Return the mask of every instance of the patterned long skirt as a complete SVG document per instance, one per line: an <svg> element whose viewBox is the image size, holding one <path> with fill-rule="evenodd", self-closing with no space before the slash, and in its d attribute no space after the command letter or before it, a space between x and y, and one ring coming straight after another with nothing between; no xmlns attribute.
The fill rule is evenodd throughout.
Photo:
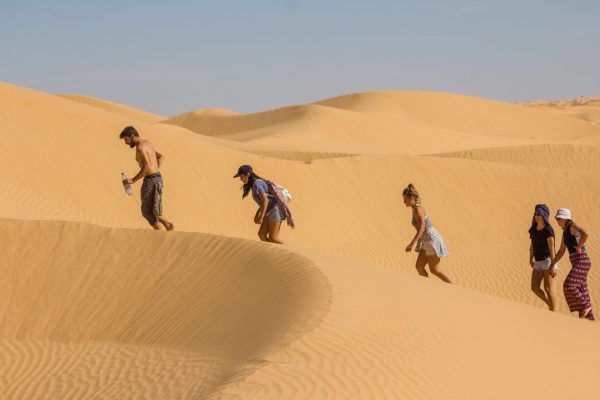
<svg viewBox="0 0 600 400"><path fill-rule="evenodd" d="M569 256L572 266L572 268L563 284L563 289L565 297L571 312L579 312L581 317L583 310L592 307L587 285L587 276L591 266L591 261L586 252L582 253L574 253ZM593 320L594 318L593 313L590 311L586 318Z"/></svg>

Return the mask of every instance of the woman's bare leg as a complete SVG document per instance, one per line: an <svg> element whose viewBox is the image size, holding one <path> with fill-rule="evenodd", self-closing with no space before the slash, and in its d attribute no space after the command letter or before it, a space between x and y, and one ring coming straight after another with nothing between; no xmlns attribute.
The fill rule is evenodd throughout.
<svg viewBox="0 0 600 400"><path fill-rule="evenodd" d="M272 221L274 222L269 222L268 231L269 229L269 234L268 241L274 243L283 244L283 242L279 240L279 238L278 237L281 225L281 221Z"/></svg>
<svg viewBox="0 0 600 400"><path fill-rule="evenodd" d="M546 295L547 301L550 311L554 311L555 309L554 297L553 292L553 286L554 279L551 275L550 273L550 269L548 269L543 271L544 290Z"/></svg>
<svg viewBox="0 0 600 400"><path fill-rule="evenodd" d="M452 281L448 275L448 274L440 270L439 264L441 260L438 256L434 255L432 256L427 256L427 262L429 266L429 268L432 274L433 274L443 281L448 283L452 283Z"/></svg>
<svg viewBox="0 0 600 400"><path fill-rule="evenodd" d="M269 241L268 235L269 231L269 224L268 217L265 216L259 229L258 234L259 237L261 241Z"/></svg>
<svg viewBox="0 0 600 400"><path fill-rule="evenodd" d="M541 284L544 277L544 271L532 269L531 282L531 290L543 301L550 307L550 304L545 292L541 288Z"/></svg>
<svg viewBox="0 0 600 400"><path fill-rule="evenodd" d="M428 274L425 268L427 264L427 260L426 255L424 250L420 250L418 254L418 257L416 261L416 265L415 265L418 272L420 276L428 277Z"/></svg>

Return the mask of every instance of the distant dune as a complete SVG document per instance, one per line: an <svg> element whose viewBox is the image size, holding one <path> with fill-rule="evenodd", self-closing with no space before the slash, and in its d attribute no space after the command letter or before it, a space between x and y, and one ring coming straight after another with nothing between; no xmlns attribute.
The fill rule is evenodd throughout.
<svg viewBox="0 0 600 400"><path fill-rule="evenodd" d="M580 97L576 99L548 100L550 101L540 100L523 103L524 105L535 109L548 110L557 114L583 120L600 126L600 97Z"/></svg>
<svg viewBox="0 0 600 400"><path fill-rule="evenodd" d="M248 149L259 148L263 150L305 151L309 148L315 151L330 153L388 153L421 154L468 148L507 146L512 144L525 145L569 140L584 136L600 137L600 127L516 105L472 97L440 93L418 92L390 92L365 93L342 96L310 104L293 106L253 114L235 115L201 112L187 113L168 119L162 122L181 126L197 133L243 142Z"/></svg>
<svg viewBox="0 0 600 400"><path fill-rule="evenodd" d="M95 107L124 117L149 123L157 122L164 119L164 117L153 114L115 103L87 96L68 94L57 95L59 96L74 101L93 107Z"/></svg>
<svg viewBox="0 0 600 400"><path fill-rule="evenodd" d="M166 119L131 108L87 97L57 96L0 82L0 239L1 300L0 305L0 399L85 399L89 398L208 399L534 399L597 398L600 392L595 383L600 325L569 316L560 288L570 267L566 258L561 261L556 286L559 310L553 314L531 293L528 231L535 203L547 203L553 212L559 207L571 207L575 219L590 231L589 250L594 265L588 278L593 303L600 308L600 276L595 267L600 250L600 184L600 126L592 121L563 115L547 106L531 107L451 94L419 92L375 92L354 94L251 114L238 114L224 109L203 109ZM180 232L153 232L140 215L139 183L132 197L125 197L118 172L137 173L134 152L117 137L124 126L132 124L164 153L164 211ZM290 188L297 229L282 228L283 247L261 243L252 220L256 206L250 198L242 201L241 182L231 178L240 164L252 164L258 174ZM415 233L400 193L410 181L417 186L431 219L445 239L452 254L441 263L457 282L452 286L418 276L413 265L417 255L403 250ZM577 380L567 376L566 367L578 365Z"/></svg>
<svg viewBox="0 0 600 400"><path fill-rule="evenodd" d="M515 147L498 148L478 149L442 154L440 156L459 158L463 158L472 160L493 162L534 167L550 168L560 170L589 171L600 172L600 147L596 146L588 146L569 144L548 144L544 145Z"/></svg>

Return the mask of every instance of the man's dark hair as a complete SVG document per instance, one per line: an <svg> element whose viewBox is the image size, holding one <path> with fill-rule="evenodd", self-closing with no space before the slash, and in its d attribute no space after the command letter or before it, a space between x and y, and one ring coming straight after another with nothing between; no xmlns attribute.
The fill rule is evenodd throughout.
<svg viewBox="0 0 600 400"><path fill-rule="evenodd" d="M128 127L124 128L119 137L122 139L125 137L129 137L134 136L139 137L139 134L136 129L132 126L126 126Z"/></svg>

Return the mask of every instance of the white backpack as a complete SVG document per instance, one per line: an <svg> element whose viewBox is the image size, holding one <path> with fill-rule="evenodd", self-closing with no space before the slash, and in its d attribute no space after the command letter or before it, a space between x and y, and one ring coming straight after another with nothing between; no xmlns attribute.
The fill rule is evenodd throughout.
<svg viewBox="0 0 600 400"><path fill-rule="evenodd" d="M277 184L272 182L273 184L273 188L277 191L279 195L286 203L290 203L292 196L288 189L285 188Z"/></svg>

